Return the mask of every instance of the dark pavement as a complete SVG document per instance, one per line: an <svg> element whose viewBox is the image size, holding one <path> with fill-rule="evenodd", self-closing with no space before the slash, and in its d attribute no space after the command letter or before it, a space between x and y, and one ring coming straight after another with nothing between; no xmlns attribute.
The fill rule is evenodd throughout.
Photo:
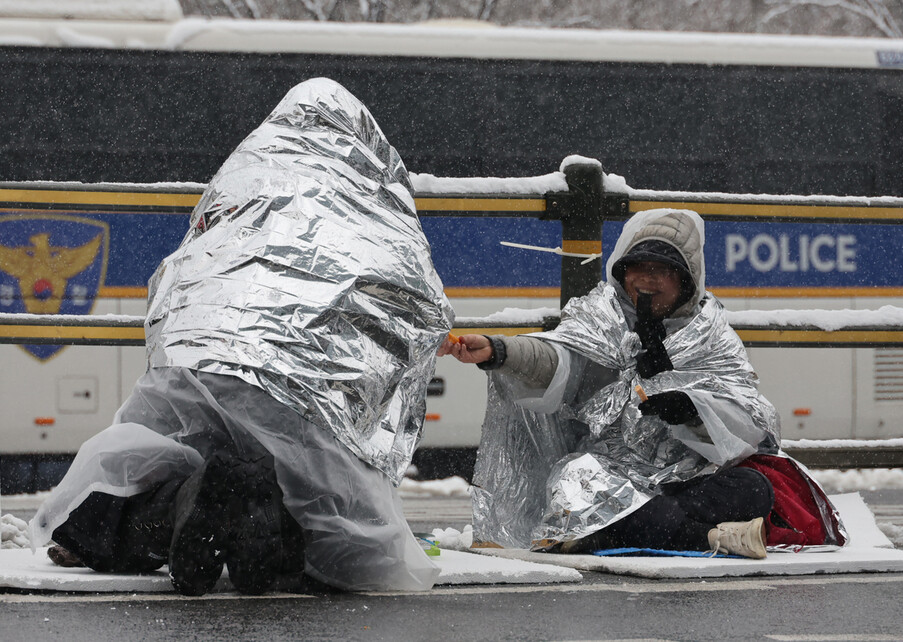
<svg viewBox="0 0 903 642"><path fill-rule="evenodd" d="M689 580L653 580L587 572L580 583L549 585L502 585L439 587L425 594L349 594L305 595L277 594L259 597L224 594L201 598L187 598L172 594L131 595L0 592L0 640L224 640L692 640L903 640L903 574L855 574ZM461 528L467 521L467 501L461 497L405 500L406 511L415 530L429 530L436 526ZM903 489L862 492L877 515L900 525Z"/></svg>

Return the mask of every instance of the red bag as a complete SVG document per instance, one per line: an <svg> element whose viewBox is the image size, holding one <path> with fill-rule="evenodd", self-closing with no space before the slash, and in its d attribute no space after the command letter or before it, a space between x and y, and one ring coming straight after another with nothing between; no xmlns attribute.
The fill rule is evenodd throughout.
<svg viewBox="0 0 903 642"><path fill-rule="evenodd" d="M765 455L753 455L738 465L754 469L767 476L774 489L775 499L773 508L767 519L767 545L805 545L843 544L844 539L833 524L830 538L822 519L821 512L813 492L804 475L791 460L785 457ZM830 505L826 496L822 499Z"/></svg>

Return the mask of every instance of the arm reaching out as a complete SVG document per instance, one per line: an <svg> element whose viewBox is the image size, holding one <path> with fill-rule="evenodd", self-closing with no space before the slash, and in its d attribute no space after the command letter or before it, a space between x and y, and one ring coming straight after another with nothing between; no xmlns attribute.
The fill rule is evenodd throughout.
<svg viewBox="0 0 903 642"><path fill-rule="evenodd" d="M457 337L457 342L447 336L437 353L440 356L451 355L463 363L478 364L489 360L493 354L493 348L491 342L486 336L474 334L468 334Z"/></svg>

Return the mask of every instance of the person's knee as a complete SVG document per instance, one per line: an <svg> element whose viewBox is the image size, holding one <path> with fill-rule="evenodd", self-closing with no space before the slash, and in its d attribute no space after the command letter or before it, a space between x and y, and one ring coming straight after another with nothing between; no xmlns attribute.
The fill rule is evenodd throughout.
<svg viewBox="0 0 903 642"><path fill-rule="evenodd" d="M774 503L774 493L771 483L765 475L751 468L735 467L701 479L676 492L674 496L690 518L703 523L715 524L725 521L745 521L768 515Z"/></svg>
<svg viewBox="0 0 903 642"><path fill-rule="evenodd" d="M734 470L734 474L742 478L742 484L748 499L751 518L767 516L772 510L775 499L774 489L769 479L761 472L751 468L739 467Z"/></svg>

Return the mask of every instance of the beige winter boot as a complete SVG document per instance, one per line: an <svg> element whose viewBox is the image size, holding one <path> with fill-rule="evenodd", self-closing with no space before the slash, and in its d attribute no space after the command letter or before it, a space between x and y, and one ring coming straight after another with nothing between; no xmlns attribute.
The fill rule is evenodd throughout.
<svg viewBox="0 0 903 642"><path fill-rule="evenodd" d="M760 517L747 522L722 522L708 532L708 543L712 552L730 554L756 559L762 559L766 557L765 534L764 518Z"/></svg>

